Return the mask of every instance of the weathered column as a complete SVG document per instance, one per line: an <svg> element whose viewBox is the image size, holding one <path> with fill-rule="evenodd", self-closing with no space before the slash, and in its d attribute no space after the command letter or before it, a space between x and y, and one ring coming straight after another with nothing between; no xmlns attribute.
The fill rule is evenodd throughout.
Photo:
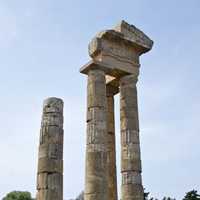
<svg viewBox="0 0 200 200"><path fill-rule="evenodd" d="M96 69L88 71L88 98L87 105L88 103L87 116L87 135L86 158L86 172L85 183L84 200L108 200L108 182L107 178L108 173L107 164L107 112L106 91L105 73L103 71Z"/></svg>
<svg viewBox="0 0 200 200"><path fill-rule="evenodd" d="M116 89L115 87L108 85L107 86L107 117L108 145L108 196L109 196L108 200L117 200L117 181L116 162L116 153L115 134L115 124L114 105L114 95L118 92L118 88Z"/></svg>
<svg viewBox="0 0 200 200"><path fill-rule="evenodd" d="M128 75L121 78L120 83L120 107L121 129L121 164L122 182L122 186L121 190L122 200L143 200L144 191L143 190L141 174L141 163L140 152L139 129L138 113L137 94L137 90L136 86L137 78L135 75Z"/></svg>
<svg viewBox="0 0 200 200"><path fill-rule="evenodd" d="M39 152L38 170L37 179L37 200L63 200L63 101L60 99L52 97L54 98L49 98L44 101L40 135Z"/></svg>
<svg viewBox="0 0 200 200"><path fill-rule="evenodd" d="M133 25L129 24L122 20L117 26L112 29L105 30L97 33L93 39L89 42L89 54L92 59L80 69L80 72L87 75L90 71L89 80L91 85L88 89L90 95L89 96L88 113L92 116L88 122L88 137L89 142L87 147L86 178L86 200L90 200L97 197L95 196L102 197L96 193L102 194L106 187L111 190L106 199L106 194L100 200L110 200L114 199L116 189L112 190L111 187L115 188L114 183L115 172L114 163L113 134L107 134L109 156L108 165L108 174L103 166L104 165L98 165L101 154L106 155L100 146L107 143L101 139L99 140L100 135L104 135L106 128L99 125L100 120L104 125L105 120L102 121L99 119L104 119L106 115L102 107L106 107L105 98L98 98L105 94L105 87L96 87L95 96L93 96L90 87L93 88L99 83L100 78L91 81L95 73L96 73L95 77L103 77L100 82L105 82L104 77L106 74L106 85L111 85L120 88L121 98L121 136L122 154L121 158L122 170L122 200L143 200L143 190L141 178L141 164L140 155L139 132L138 114L137 101L136 80L140 70L140 56L151 50L153 46L153 41L139 29ZM108 111L108 118L112 119L113 111ZM111 127L111 132L114 132L113 125L108 124L109 132ZM108 176L108 184L103 185L104 180L106 183L106 173ZM112 96L108 100L108 104L112 104ZM99 107L95 105L100 102L102 103ZM99 134L99 128L104 134ZM102 70L106 73L102 75ZM103 155L100 160L103 161ZM111 106L107 109L111 110ZM94 150L90 150L94 147ZM102 176L100 175L102 171ZM94 121L93 123L89 122Z"/></svg>

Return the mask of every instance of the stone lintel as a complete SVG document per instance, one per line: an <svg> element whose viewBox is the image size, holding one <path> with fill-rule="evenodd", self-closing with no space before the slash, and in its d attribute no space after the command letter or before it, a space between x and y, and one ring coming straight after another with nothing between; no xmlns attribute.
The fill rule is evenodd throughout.
<svg viewBox="0 0 200 200"><path fill-rule="evenodd" d="M119 78L125 75L127 75L134 74L139 75L139 68L133 67L131 67L124 69L122 65L120 68L118 65L117 69L114 65L109 65L99 61L93 60L91 60L91 61L84 65L80 70L80 72L84 74L88 74L89 70L98 69L104 70L103 71L107 74L105 75L109 75L115 78Z"/></svg>
<svg viewBox="0 0 200 200"><path fill-rule="evenodd" d="M137 54L139 55L143 54L147 52L152 48L149 47L140 45L140 43L136 42L137 40L136 38L132 37L132 39L129 38L120 32L113 30L107 30L105 31L99 32L91 41L89 44L89 55L93 58L101 52L103 52L105 49L105 45L107 41L109 41L116 44L121 46L125 46L129 48L133 48L135 52L139 53ZM135 42L134 40L135 38ZM142 44L142 41L141 42Z"/></svg>
<svg viewBox="0 0 200 200"><path fill-rule="evenodd" d="M127 23L127 22L123 20L113 29L118 32L119 32L123 35L123 39L128 41L134 45L140 46L141 51L141 55L143 53L145 53L152 49L153 45L153 41L143 32L133 25Z"/></svg>
<svg viewBox="0 0 200 200"><path fill-rule="evenodd" d="M114 29L102 31L96 34L96 35L89 44L89 55L93 58L94 58L101 54L113 56L121 56L121 59L125 59L127 61L135 61L137 64L137 60L139 56L139 55L143 54L151 50L153 45L153 41L146 35L140 30L133 25L131 25L124 21L121 21Z"/></svg>

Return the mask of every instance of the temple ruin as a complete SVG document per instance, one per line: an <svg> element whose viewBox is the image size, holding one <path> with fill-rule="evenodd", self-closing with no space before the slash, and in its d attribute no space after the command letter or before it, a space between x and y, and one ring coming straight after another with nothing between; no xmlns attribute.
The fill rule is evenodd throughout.
<svg viewBox="0 0 200 200"><path fill-rule="evenodd" d="M89 54L92 59L80 69L80 72L88 76L87 97L87 133L86 156L86 167L84 200L117 200L117 185L116 162L114 115L114 95L120 93L121 148L121 173L122 177L121 186L121 200L144 200L144 194L141 173L142 172L141 163L139 132L138 107L137 98L137 89L136 85L138 78L140 66L139 57L150 50L153 45L153 41L141 31L134 26L123 21L113 29L100 32L95 36L89 44Z"/></svg>
<svg viewBox="0 0 200 200"><path fill-rule="evenodd" d="M140 56L152 49L153 41L141 31L134 26L122 21L117 26L110 30L106 30L98 33L89 44L89 53L91 60L79 70L80 72L87 75L88 79L87 92L87 132L85 174L84 200L118 200L117 182L115 131L114 96L119 93L120 95L120 113L121 135L121 200L144 200L144 192L141 173L142 174L139 132L138 106L137 97L137 84L140 68ZM50 98L44 101L40 138L37 183L37 200L63 200L63 100L56 98Z"/></svg>

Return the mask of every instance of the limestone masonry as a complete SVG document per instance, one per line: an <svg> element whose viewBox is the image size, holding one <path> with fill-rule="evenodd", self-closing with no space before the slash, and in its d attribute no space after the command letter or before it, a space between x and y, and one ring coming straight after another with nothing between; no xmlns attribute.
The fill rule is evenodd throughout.
<svg viewBox="0 0 200 200"><path fill-rule="evenodd" d="M44 101L42 118L40 134L39 153L37 181L37 200L63 200L63 100L56 98L49 98Z"/></svg>
<svg viewBox="0 0 200 200"><path fill-rule="evenodd" d="M138 110L137 95L137 88L136 86L138 78L140 65L139 56L151 50L153 45L153 41L141 31L134 26L123 21L114 28L98 33L89 44L89 54L92 59L80 69L80 72L88 76L87 97L87 132L86 155L86 168L85 183L84 200L117 200L117 185L116 162L114 110L114 96L120 92L120 109L121 131L121 172L122 176L121 185L121 200L144 200L144 192L142 184L142 178L141 174L142 170L141 163Z"/></svg>
<svg viewBox="0 0 200 200"><path fill-rule="evenodd" d="M84 200L118 200L116 162L115 126L114 99L116 94L120 94L121 151L121 174L122 178L121 183L121 200L144 200L144 190L142 184L142 172L140 146L138 110L137 89L137 83L140 67L140 55L150 51L153 45L153 41L136 27L125 22L121 21L117 26L110 30L106 30L98 33L89 44L89 53L91 60L79 70L80 72L87 75L88 80L87 89L87 117L86 121L87 125L86 157L85 166L85 179ZM63 100L54 97L44 100L40 137L37 180L37 200L63 200L63 137L64 133L63 128Z"/></svg>

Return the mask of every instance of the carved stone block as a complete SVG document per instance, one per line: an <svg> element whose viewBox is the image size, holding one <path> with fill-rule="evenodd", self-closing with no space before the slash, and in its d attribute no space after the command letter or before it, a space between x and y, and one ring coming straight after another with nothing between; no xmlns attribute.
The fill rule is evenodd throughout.
<svg viewBox="0 0 200 200"><path fill-rule="evenodd" d="M38 173L48 172L51 173L62 173L63 171L63 162L62 160L58 160L47 158L41 158L40 160L39 158L38 167Z"/></svg>

